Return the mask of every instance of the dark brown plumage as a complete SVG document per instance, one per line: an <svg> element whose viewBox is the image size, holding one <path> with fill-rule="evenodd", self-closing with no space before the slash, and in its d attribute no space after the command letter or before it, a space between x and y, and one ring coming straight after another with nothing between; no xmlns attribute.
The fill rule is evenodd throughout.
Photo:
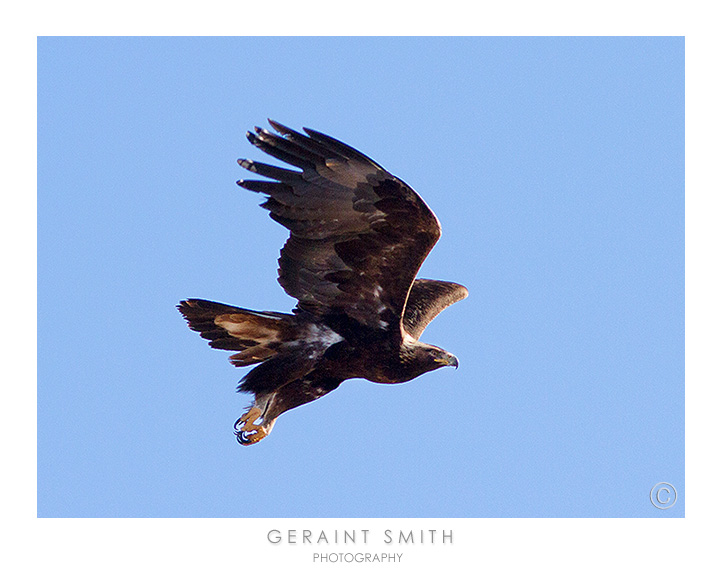
<svg viewBox="0 0 723 580"><path fill-rule="evenodd" d="M357 150L322 133L305 128L306 136L270 120L277 134L258 128L246 135L252 144L279 160L302 170L295 171L248 160L238 160L241 167L271 180L244 180L237 183L248 190L267 194L263 204L273 219L291 231L279 260L279 282L286 292L299 301L292 314L253 311L199 299L184 300L177 306L192 328L208 340L213 348L238 351L229 358L236 367L260 363L241 382L238 390L254 393L256 401L236 423L238 441L248 446L268 435L280 413L323 396L348 378L364 378L377 383L402 383L441 366L457 366L457 359L446 351L418 340L427 324L446 307L468 296L467 289L456 283L415 278L420 266L442 233L436 216L410 187Z"/></svg>

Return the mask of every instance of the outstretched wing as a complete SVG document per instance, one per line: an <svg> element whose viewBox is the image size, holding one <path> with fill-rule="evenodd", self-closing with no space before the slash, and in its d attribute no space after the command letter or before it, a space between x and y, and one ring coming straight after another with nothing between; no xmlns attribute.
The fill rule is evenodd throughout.
<svg viewBox="0 0 723 580"><path fill-rule="evenodd" d="M407 296L418 269L442 233L437 218L420 197L407 185L360 152L324 134L305 128L306 136L270 120L270 124L280 135L258 128L246 135L252 144L276 158L303 171L294 171L248 160L238 160L244 168L275 181L244 180L237 182L244 188L266 194L268 198L262 206L269 210L272 218L289 229L291 234L282 251L279 261L279 282L287 293L298 300L298 308L319 315L340 312L369 327L399 331Z"/></svg>
<svg viewBox="0 0 723 580"><path fill-rule="evenodd" d="M426 326L443 310L449 306L467 297L469 293L467 288L457 283L424 279L416 279L411 288L405 310L403 324L405 331L416 339L419 339Z"/></svg>

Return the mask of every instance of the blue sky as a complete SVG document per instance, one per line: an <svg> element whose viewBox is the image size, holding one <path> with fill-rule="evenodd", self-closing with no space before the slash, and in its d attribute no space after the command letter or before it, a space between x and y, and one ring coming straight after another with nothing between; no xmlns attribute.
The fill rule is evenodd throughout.
<svg viewBox="0 0 723 580"><path fill-rule="evenodd" d="M683 38L565 38L249 39L40 38L38 45L38 514L43 517L231 516L235 517L680 517L684 515L684 44ZM471 296L443 313L426 331L423 338L458 355L460 370L443 369L396 387L351 380L326 397L281 416L270 438L248 449L237 445L231 429L249 398L234 391L242 373L188 329L174 307L181 298L200 297L260 310L289 311L295 303L276 283L276 259L287 233L256 206L262 199L234 185L245 173L235 162L240 156L269 161L246 141L244 132L270 117L293 127L308 126L332 135L363 151L415 188L440 218L444 233L419 275L462 282ZM664 480L678 489L677 505L668 510L654 509L648 496L652 487Z"/></svg>

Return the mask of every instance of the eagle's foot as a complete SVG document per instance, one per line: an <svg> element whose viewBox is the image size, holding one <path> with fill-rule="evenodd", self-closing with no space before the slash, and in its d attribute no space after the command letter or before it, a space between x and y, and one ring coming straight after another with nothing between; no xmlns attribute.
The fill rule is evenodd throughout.
<svg viewBox="0 0 723 580"><path fill-rule="evenodd" d="M243 445L247 446L258 442L267 436L270 432L271 428L264 425L263 419L259 424L254 423L261 417L262 410L254 406L249 409L246 413L239 418L235 424L234 429L238 442Z"/></svg>

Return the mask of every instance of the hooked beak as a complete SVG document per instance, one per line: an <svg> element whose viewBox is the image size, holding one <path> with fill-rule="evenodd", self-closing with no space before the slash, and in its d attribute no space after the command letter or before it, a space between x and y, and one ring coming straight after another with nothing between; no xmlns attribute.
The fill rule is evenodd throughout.
<svg viewBox="0 0 723 580"><path fill-rule="evenodd" d="M452 366L457 369L459 365L459 361L455 356L450 353L446 353L449 355L443 358L435 359L435 361L442 364L446 366Z"/></svg>

